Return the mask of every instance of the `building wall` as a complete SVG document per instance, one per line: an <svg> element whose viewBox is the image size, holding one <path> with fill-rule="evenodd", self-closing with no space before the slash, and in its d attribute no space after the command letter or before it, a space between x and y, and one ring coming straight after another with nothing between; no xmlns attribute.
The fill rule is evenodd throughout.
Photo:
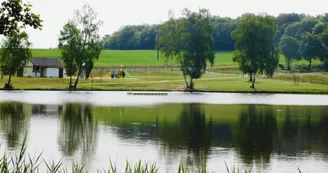
<svg viewBox="0 0 328 173"><path fill-rule="evenodd" d="M48 77L57 78L59 77L59 69L57 68L45 68L44 67L43 72L44 77ZM28 67L24 67L24 72L23 76L26 77L35 77L35 72L32 72L33 69L34 68L26 66ZM40 73L36 73L36 77L40 77Z"/></svg>
<svg viewBox="0 0 328 173"><path fill-rule="evenodd" d="M59 69L57 68L45 68L44 71L44 76L47 77L51 77L55 78L59 77Z"/></svg>
<svg viewBox="0 0 328 173"><path fill-rule="evenodd" d="M24 72L23 76L26 77L35 77L35 72L31 72L33 71L33 68L31 67L24 67ZM40 73L36 73L36 77L40 77Z"/></svg>

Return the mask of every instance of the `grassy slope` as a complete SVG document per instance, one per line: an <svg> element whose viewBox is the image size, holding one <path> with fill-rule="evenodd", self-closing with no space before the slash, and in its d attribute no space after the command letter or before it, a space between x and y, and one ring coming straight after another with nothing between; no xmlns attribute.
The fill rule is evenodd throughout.
<svg viewBox="0 0 328 173"><path fill-rule="evenodd" d="M159 60L156 59L156 55L157 55L155 50L103 50L98 61L96 61L96 66L110 66L129 65L127 66L136 65L142 66L155 65L164 65L165 63L163 57ZM57 58L61 56L60 50L56 49L33 49L32 52L33 57L48 57ZM232 52L216 52L216 56L215 63L216 65L220 64L226 66L233 65L232 58L233 55ZM299 61L293 63L295 64L308 64L308 62L304 60ZM284 56L282 54L280 57L280 63L285 64ZM320 62L316 59L312 64L317 64ZM176 64L172 61L167 64L173 65Z"/></svg>
<svg viewBox="0 0 328 173"><path fill-rule="evenodd" d="M157 55L155 50L103 50L98 61L96 61L96 66L109 66L130 65L128 66L135 65L143 66L154 65L165 65L164 59L162 58L159 60L155 59ZM61 56L60 50L56 49L33 49L32 52L33 57L48 57L57 58ZM215 64L226 63L232 63L232 53L230 52L224 52L220 53L216 53L216 57ZM175 65L176 64L172 61L167 63L171 65Z"/></svg>
<svg viewBox="0 0 328 173"><path fill-rule="evenodd" d="M149 77L146 72L132 72L131 74L134 78L116 79L107 78L99 79L94 79L93 89L102 90L178 90L182 90L186 87L182 76L180 72L172 72L158 71L151 73ZM196 89L203 91L241 92L254 92L254 90L249 87L248 77L232 76L227 76L216 74L206 74L200 79L195 81L195 85ZM328 93L328 86L323 84L299 83L299 85L295 85L293 81L287 81L263 78L258 78L256 85L256 90L259 92L270 92L293 93ZM69 79L33 78L21 78L13 77L12 82L13 86L18 89L47 89L51 90L56 89L67 89ZM80 80L78 87L79 89L90 90L92 85L92 80ZM6 77L0 81L0 86L4 86L5 82L7 82L7 77Z"/></svg>

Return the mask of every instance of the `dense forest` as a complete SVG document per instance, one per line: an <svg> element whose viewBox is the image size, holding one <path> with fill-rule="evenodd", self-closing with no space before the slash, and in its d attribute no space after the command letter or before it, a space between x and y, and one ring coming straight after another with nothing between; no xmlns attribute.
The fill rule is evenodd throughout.
<svg viewBox="0 0 328 173"><path fill-rule="evenodd" d="M148 49L152 50L155 49L156 37L157 33L160 25L150 25L129 25L122 27L119 31L115 32L111 35L104 36L103 41L103 49L124 50L144 49ZM300 25L300 23L308 23L308 25L314 25L311 27L305 27L313 29L316 24L320 23L320 24L328 22L328 13L322 15L316 16L310 16L305 14L289 13L283 13L276 17L276 21L278 26L278 29L275 40L278 46L278 44L283 36L287 31L286 35L290 35L296 38L304 31ZM213 25L213 37L215 41L215 50L226 51L230 51L234 50L234 42L230 33L235 30L239 19L247 14L244 14L237 18L233 19L228 17L212 16L211 21ZM310 21L312 22L305 22Z"/></svg>

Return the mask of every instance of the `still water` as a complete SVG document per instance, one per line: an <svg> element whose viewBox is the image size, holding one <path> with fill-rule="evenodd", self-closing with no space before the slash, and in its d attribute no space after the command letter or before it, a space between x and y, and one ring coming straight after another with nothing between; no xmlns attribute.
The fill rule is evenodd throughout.
<svg viewBox="0 0 328 173"><path fill-rule="evenodd" d="M166 96L135 96L129 95L125 92L78 92L74 93L62 92L0 92L0 158L4 152L16 152L20 147L26 133L29 153L34 157L43 152L42 157L47 161L58 161L62 158L67 167L73 163L79 163L86 164L86 168L92 172L109 167L109 159L113 160L119 169L124 168L126 159L134 163L140 160L154 162L159 166L159 172L171 172L176 171L180 162L195 166L206 163L208 171L221 172L226 172L225 162L231 167L235 166L252 167L257 172L298 172L298 167L305 172L328 172L328 96L309 95L243 94L232 94L170 93Z"/></svg>

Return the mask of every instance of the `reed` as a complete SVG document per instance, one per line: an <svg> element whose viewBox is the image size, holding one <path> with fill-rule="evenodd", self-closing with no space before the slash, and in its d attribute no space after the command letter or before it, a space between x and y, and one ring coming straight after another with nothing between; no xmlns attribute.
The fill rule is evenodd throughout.
<svg viewBox="0 0 328 173"><path fill-rule="evenodd" d="M5 152L0 160L0 173L39 173L39 168L42 163L46 167L47 173L88 173L84 165L73 164L70 171L66 168L61 158L58 162L52 161L46 161L41 158L42 152L34 159L26 152L27 147L26 136L23 141L22 145L18 153L14 156L9 156ZM124 173L159 173L159 168L155 162L152 163L148 162L143 162L140 160L136 163L133 164L127 160L125 166ZM180 162L178 169L175 173L204 173L211 172L206 169L206 163L204 163L195 168L191 168ZM246 169L242 167L238 167L234 166L230 169L226 162L225 163L227 173L252 173L252 168ZM97 173L119 173L115 164L114 165L111 159L109 161L109 169L98 170ZM298 172L301 173L303 172L297 167Z"/></svg>

